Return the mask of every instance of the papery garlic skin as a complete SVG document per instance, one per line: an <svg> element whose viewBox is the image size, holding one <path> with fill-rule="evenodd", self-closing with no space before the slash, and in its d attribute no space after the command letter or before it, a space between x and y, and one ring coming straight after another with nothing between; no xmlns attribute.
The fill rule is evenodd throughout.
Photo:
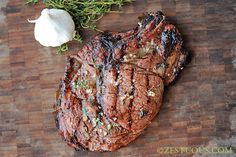
<svg viewBox="0 0 236 157"><path fill-rule="evenodd" d="M69 13L64 10L60 9L46 9L42 10L41 15L38 19L34 20L28 20L29 22L34 23L35 23L34 34L36 40L42 45L48 47L56 47L60 46L65 43L72 40L75 34L75 25L73 20Z"/></svg>

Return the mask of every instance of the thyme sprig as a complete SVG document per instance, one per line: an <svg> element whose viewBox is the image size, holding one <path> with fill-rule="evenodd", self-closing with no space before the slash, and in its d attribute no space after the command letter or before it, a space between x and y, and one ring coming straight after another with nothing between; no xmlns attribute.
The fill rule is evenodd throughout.
<svg viewBox="0 0 236 157"><path fill-rule="evenodd" d="M96 20L97 21L102 18L105 13L113 11L112 10L112 6L116 6L120 8L126 3L130 3L136 0L43 0L47 8L51 8L60 9L66 10L72 17L75 23L76 27L76 35L75 40L81 42L82 42L81 30L84 29L90 29L102 32L102 30L98 29L96 24ZM38 0L26 0L26 3L30 4L28 3L34 4L38 2Z"/></svg>
<svg viewBox="0 0 236 157"><path fill-rule="evenodd" d="M127 2L131 2L134 0L45 0L46 7L50 8L63 9L67 11L72 17L76 25L77 30L77 40L79 35L81 39L81 36L80 34L81 28L91 29L102 32L101 31L103 30L98 29L95 23L97 21L102 18L102 16L106 13L111 11L111 7L114 5L119 7L120 8Z"/></svg>
<svg viewBox="0 0 236 157"><path fill-rule="evenodd" d="M57 47L56 52L56 54L62 54L69 49L68 46L68 44L66 43L62 44L61 46Z"/></svg>
<svg viewBox="0 0 236 157"><path fill-rule="evenodd" d="M26 0L26 4L31 4L36 5L34 4L38 3L38 0Z"/></svg>

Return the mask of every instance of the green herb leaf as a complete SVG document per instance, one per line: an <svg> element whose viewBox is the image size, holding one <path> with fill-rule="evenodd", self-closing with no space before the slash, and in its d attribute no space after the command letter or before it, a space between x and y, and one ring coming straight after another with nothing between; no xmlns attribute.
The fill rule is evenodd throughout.
<svg viewBox="0 0 236 157"><path fill-rule="evenodd" d="M66 43L62 45L58 47L57 46L56 53L59 54L64 54L62 53L68 50L68 44Z"/></svg>
<svg viewBox="0 0 236 157"><path fill-rule="evenodd" d="M112 124L108 124L107 127L108 130L111 130L113 126Z"/></svg>
<svg viewBox="0 0 236 157"><path fill-rule="evenodd" d="M105 115L101 112L99 112L99 115L101 116Z"/></svg>
<svg viewBox="0 0 236 157"><path fill-rule="evenodd" d="M89 89L88 80L84 80L78 79L77 84L76 82L76 87L79 87L86 90Z"/></svg>
<svg viewBox="0 0 236 157"><path fill-rule="evenodd" d="M85 107L83 105L82 109L83 115L84 113L87 117L88 113Z"/></svg>
<svg viewBox="0 0 236 157"><path fill-rule="evenodd" d="M99 124L100 125L104 125L102 121L101 123L101 120L98 118L96 118L95 122Z"/></svg>
<svg viewBox="0 0 236 157"><path fill-rule="evenodd" d="M38 0L26 0L26 4L30 4L34 5L39 2L38 1Z"/></svg>
<svg viewBox="0 0 236 157"><path fill-rule="evenodd" d="M146 55L143 49L140 49L138 53L137 52L137 56L139 59L144 57Z"/></svg>
<svg viewBox="0 0 236 157"><path fill-rule="evenodd" d="M80 43L84 42L83 41L83 40L80 34L76 32L76 33L73 39L79 42Z"/></svg>

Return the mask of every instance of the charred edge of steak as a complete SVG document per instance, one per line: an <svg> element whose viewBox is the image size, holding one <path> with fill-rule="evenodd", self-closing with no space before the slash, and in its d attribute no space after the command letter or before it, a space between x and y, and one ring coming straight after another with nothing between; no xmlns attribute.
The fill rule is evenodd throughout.
<svg viewBox="0 0 236 157"><path fill-rule="evenodd" d="M112 66L116 65L117 61L115 59L114 48L116 47L117 43L117 42L121 40L121 37L119 36L115 37L110 34L109 32L105 32L101 34L100 40L101 42L107 50L108 51L108 55L105 60L104 63L104 65L105 69L106 69Z"/></svg>
<svg viewBox="0 0 236 157"><path fill-rule="evenodd" d="M57 92L56 97L56 103L55 101L53 108L54 106L54 111L53 113L55 122L57 129L61 130L60 129L59 122L60 118L63 118L63 111L61 115L59 113L61 109L61 105L62 101L61 99L65 97L68 86L67 86L70 82L72 78L75 73L72 73L76 71L80 68L81 65L77 65L75 60L73 58L69 57L66 58L67 63L64 76L64 79L60 80L59 89ZM62 132L60 132L61 137L66 141L68 145L70 145L75 148L74 149L78 151L79 150L87 150L87 148L86 148L79 143L76 135L71 136L70 139L65 138L62 134ZM77 69L73 69L76 68L77 68Z"/></svg>
<svg viewBox="0 0 236 157"><path fill-rule="evenodd" d="M151 88L149 84L149 77L147 73L146 75L147 84L146 91L147 91ZM150 102L150 97L147 97L147 104L151 103Z"/></svg>
<svg viewBox="0 0 236 157"><path fill-rule="evenodd" d="M179 61L180 66L176 68L175 69L174 73L175 77L174 80L169 83L168 86L172 86L176 84L180 78L181 76L179 74L181 70L182 72L182 70L185 66L191 62L192 58L192 53L191 53L186 49L182 47L182 50L181 51L184 56L184 59L180 60Z"/></svg>
<svg viewBox="0 0 236 157"><path fill-rule="evenodd" d="M73 146L76 151L84 151L89 149L87 148L86 148L79 143L78 140L76 133L77 133L77 130L74 131L76 132L74 132L72 137L70 138L72 139L68 139L71 141L68 141L69 146L70 145L74 145Z"/></svg>
<svg viewBox="0 0 236 157"><path fill-rule="evenodd" d="M183 67L190 63L192 59L192 57L193 57L191 52L186 49L184 45L181 47L181 52L184 56L185 54L185 58L186 59L182 60L182 65Z"/></svg>
<svg viewBox="0 0 236 157"><path fill-rule="evenodd" d="M59 88L56 93L56 101L53 106L54 110L53 114L54 116L55 123L58 130L59 129L60 131L59 124L59 119L58 108L62 107L61 106L61 95L65 95L65 85L63 81L64 80L60 80ZM62 90L59 90L60 89Z"/></svg>
<svg viewBox="0 0 236 157"><path fill-rule="evenodd" d="M154 24L158 25L164 18L163 19L164 15L161 11L157 11L156 14L156 16L159 18L156 19L156 23Z"/></svg>
<svg viewBox="0 0 236 157"><path fill-rule="evenodd" d="M174 27L174 28L170 30L168 29L164 29L164 30L161 35L161 44L164 48L165 49L164 54L165 59L167 59L171 54L172 51L173 53L173 49L176 45L178 42L181 46L183 42L181 35L177 32L177 30L175 26Z"/></svg>
<svg viewBox="0 0 236 157"><path fill-rule="evenodd" d="M57 129L59 129L59 116L58 118L59 114L54 114L54 117Z"/></svg>
<svg viewBox="0 0 236 157"><path fill-rule="evenodd" d="M155 25L158 25L164 18L164 14L160 11L155 12L157 13L150 13L146 15L145 15L144 19L141 20L141 25L143 30L151 21L153 21L155 18ZM155 17L156 15L156 19Z"/></svg>

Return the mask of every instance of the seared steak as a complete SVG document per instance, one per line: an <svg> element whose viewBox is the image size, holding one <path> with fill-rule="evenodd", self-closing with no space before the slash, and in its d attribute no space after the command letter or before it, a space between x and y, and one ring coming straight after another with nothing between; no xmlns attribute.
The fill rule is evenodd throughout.
<svg viewBox="0 0 236 157"><path fill-rule="evenodd" d="M123 33L113 32L106 32L98 35L87 44L83 48L78 54L68 57L64 76L60 83L56 98L55 111L56 124L60 134L69 145L77 149L87 149L93 151L113 151L128 144L140 135L145 128L149 125L160 109L162 102L164 87L173 81L185 64L188 53L183 49L181 36L177 28L173 25L168 23L165 17L161 12L147 14L134 30Z"/></svg>

